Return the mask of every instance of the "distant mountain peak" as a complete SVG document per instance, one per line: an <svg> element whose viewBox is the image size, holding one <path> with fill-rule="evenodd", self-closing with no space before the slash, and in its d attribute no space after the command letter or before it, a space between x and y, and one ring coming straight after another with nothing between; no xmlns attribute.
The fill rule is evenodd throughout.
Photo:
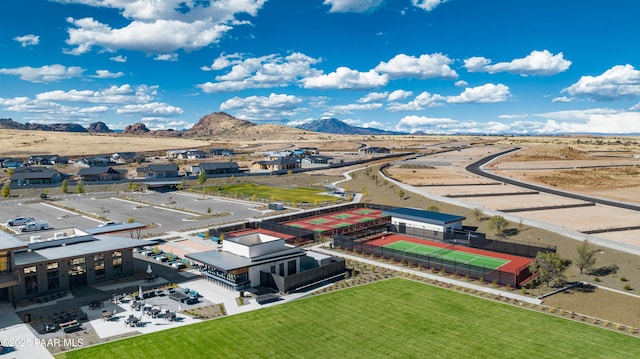
<svg viewBox="0 0 640 359"><path fill-rule="evenodd" d="M374 128L368 128L352 126L335 118L323 118L295 127L301 129L308 131L336 134L359 135L396 135L401 133L382 130Z"/></svg>

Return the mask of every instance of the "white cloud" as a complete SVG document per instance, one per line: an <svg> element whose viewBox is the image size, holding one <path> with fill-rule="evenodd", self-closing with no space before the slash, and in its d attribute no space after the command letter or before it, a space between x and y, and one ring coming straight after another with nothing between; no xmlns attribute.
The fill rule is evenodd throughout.
<svg viewBox="0 0 640 359"><path fill-rule="evenodd" d="M446 98L438 94L431 94L425 91L421 93L408 103L403 104L401 103L393 102L389 104L388 109L395 112L398 111L418 111L423 110L428 107L440 106Z"/></svg>
<svg viewBox="0 0 640 359"><path fill-rule="evenodd" d="M127 84L119 86L112 86L106 89L97 91L91 90L71 90L67 91L57 90L41 93L36 95L36 100L47 101L56 101L77 102L90 103L113 104L135 104L146 103L152 100L157 91L157 86L140 85L134 88L130 85Z"/></svg>
<svg viewBox="0 0 640 359"><path fill-rule="evenodd" d="M147 0L56 0L65 3L74 3L97 7L115 8L129 23L122 27L116 28L92 18L67 19L74 26L68 30L67 44L74 47L66 52L77 55L88 52L95 46L110 51L121 49L144 51L150 53L171 53L179 49L187 51L196 50L217 42L230 30L237 26L249 23L235 19L237 14L247 14L254 17L267 0L224 0L213 2L174 0L155 1Z"/></svg>
<svg viewBox="0 0 640 359"><path fill-rule="evenodd" d="M552 102L557 103L555 102L566 103L574 101L574 98L563 96L559 97L557 97L552 99Z"/></svg>
<svg viewBox="0 0 640 359"><path fill-rule="evenodd" d="M178 54L174 53L169 53L171 54L158 54L154 59L154 60L159 61L167 61L174 62L178 60Z"/></svg>
<svg viewBox="0 0 640 359"><path fill-rule="evenodd" d="M412 0L413 7L414 6L420 8L426 11L430 11L432 10L441 4L445 3L448 0Z"/></svg>
<svg viewBox="0 0 640 359"><path fill-rule="evenodd" d="M537 114L537 116L542 117L547 119L545 126L539 131L542 133L594 133L617 134L625 134L640 133L640 112L632 111L626 111L604 108L593 108L595 109L562 111Z"/></svg>
<svg viewBox="0 0 640 359"><path fill-rule="evenodd" d="M39 36L30 34L28 35L18 36L13 38L14 41L20 42L22 47L33 46L38 45L39 43Z"/></svg>
<svg viewBox="0 0 640 359"><path fill-rule="evenodd" d="M33 116L25 116L24 119L27 120L33 119L40 123L66 122L70 120L77 122L88 122L94 119L97 114L103 113L108 111L109 107L103 105L84 107L63 105L55 102L35 99L31 99L27 97L17 97L15 98L0 98L0 105L6 106L3 110L27 114L33 114Z"/></svg>
<svg viewBox="0 0 640 359"><path fill-rule="evenodd" d="M58 64L48 65L37 68L34 68L29 66L25 66L17 68L0 68L0 74L17 75L23 80L37 83L48 82L53 82L76 77L81 77L85 69L76 66L68 67Z"/></svg>
<svg viewBox="0 0 640 359"><path fill-rule="evenodd" d="M381 74L374 70L366 72L362 72L345 67L338 67L335 72L302 79L303 87L309 89L369 89L381 87L388 83L389 77L385 74Z"/></svg>
<svg viewBox="0 0 640 359"><path fill-rule="evenodd" d="M396 91L391 92L388 97L388 101L393 102L405 99L406 98L410 97L413 93L412 91L398 90L394 90Z"/></svg>
<svg viewBox="0 0 640 359"><path fill-rule="evenodd" d="M446 102L451 103L490 103L503 102L507 100L510 94L508 87L502 84L497 84L497 85L489 83L481 86L470 88L466 88L463 93L457 96L451 96L446 99Z"/></svg>
<svg viewBox="0 0 640 359"><path fill-rule="evenodd" d="M329 11L332 13L343 12L343 13L350 12L358 13L367 12L373 10L382 4L383 0L325 0L322 5L330 5L331 7Z"/></svg>
<svg viewBox="0 0 640 359"><path fill-rule="evenodd" d="M501 119L517 119L529 117L528 116L527 114L505 114L503 115L497 116Z"/></svg>
<svg viewBox="0 0 640 359"><path fill-rule="evenodd" d="M181 128L189 128L193 126L193 124L186 121L185 120L167 119L163 117L155 117L150 116L146 117L142 117L140 121L150 130L163 130Z"/></svg>
<svg viewBox="0 0 640 359"><path fill-rule="evenodd" d="M382 101L387 99L390 93L386 92L370 92L370 93L363 97L359 99L358 100L359 103L368 103Z"/></svg>
<svg viewBox="0 0 640 359"><path fill-rule="evenodd" d="M458 78L458 74L448 66L453 61L446 56L438 53L430 55L426 54L416 57L403 54L399 54L387 62L381 62L374 70L384 74L388 74L390 78L394 79L401 78L410 78L427 79L431 78L450 79L454 79Z"/></svg>
<svg viewBox="0 0 640 359"><path fill-rule="evenodd" d="M456 121L452 119L448 118L432 118L425 116L418 116L413 115L409 116L405 116L397 123L400 128L407 126L413 128L419 128L423 129L429 126L437 126L439 125L455 123Z"/></svg>
<svg viewBox="0 0 640 359"><path fill-rule="evenodd" d="M582 76L579 81L561 91L566 92L573 96L585 97L597 100L612 100L629 97L636 97L640 96L640 71L636 70L632 65L617 65L607 70L599 76Z"/></svg>
<svg viewBox="0 0 640 359"><path fill-rule="evenodd" d="M565 59L562 52L554 55L547 50L539 51L534 50L530 54L523 58L514 59L510 62L502 62L491 65L491 60L481 57L473 57L464 60L465 66L469 72L486 72L490 73L507 72L525 76L529 75L546 76L554 75L567 70L570 66L572 62Z"/></svg>
<svg viewBox="0 0 640 359"><path fill-rule="evenodd" d="M127 58L126 56L118 55L119 56L112 57L109 59L116 62L125 63L127 62Z"/></svg>
<svg viewBox="0 0 640 359"><path fill-rule="evenodd" d="M455 82L455 86L460 87L467 87L468 85L468 83L467 82L463 80L460 80Z"/></svg>
<svg viewBox="0 0 640 359"><path fill-rule="evenodd" d="M207 93L213 93L242 90L252 88L269 88L286 86L304 77L321 75L320 71L311 67L322 60L297 52L284 57L274 54L259 57L243 58L242 54L223 55L215 59L211 66L200 68L205 71L221 70L230 67L230 71L225 74L216 77L217 82L207 82L197 86Z"/></svg>
<svg viewBox="0 0 640 359"><path fill-rule="evenodd" d="M107 78L118 78L124 76L124 73L122 72L113 73L108 70L97 70L95 75L89 76L93 78L98 78L102 79Z"/></svg>
<svg viewBox="0 0 640 359"><path fill-rule="evenodd" d="M385 124L377 121L371 121L369 122L363 123L361 127L365 128L369 128L382 129L385 127Z"/></svg>
<svg viewBox="0 0 640 359"><path fill-rule="evenodd" d="M251 96L244 98L234 97L223 102L220 106L220 110L225 111L235 111L235 116L247 120L264 120L283 119L294 116L301 110L297 107L303 100L293 95L279 94L272 93L268 97L260 96Z"/></svg>
<svg viewBox="0 0 640 359"><path fill-rule="evenodd" d="M165 103L153 102L152 103L138 104L125 105L117 108L116 113L121 114L133 114L147 116L165 116L163 117L176 116L181 114L185 111L179 107L172 106Z"/></svg>
<svg viewBox="0 0 640 359"><path fill-rule="evenodd" d="M359 104L352 104L332 106L329 110L333 113L342 114L349 114L354 112L352 111L361 111L376 110L382 108L383 105L380 103L363 103Z"/></svg>

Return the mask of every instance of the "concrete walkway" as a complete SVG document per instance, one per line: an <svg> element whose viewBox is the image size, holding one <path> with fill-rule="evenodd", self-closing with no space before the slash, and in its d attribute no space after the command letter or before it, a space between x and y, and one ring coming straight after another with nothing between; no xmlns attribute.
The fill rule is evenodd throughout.
<svg viewBox="0 0 640 359"><path fill-rule="evenodd" d="M66 346L71 343L54 342L54 341L49 342L38 338L28 325L24 323L22 319L18 317L13 308L10 304L2 304L0 307L0 338L3 349L0 355L4 358L39 359L53 358L46 346Z"/></svg>

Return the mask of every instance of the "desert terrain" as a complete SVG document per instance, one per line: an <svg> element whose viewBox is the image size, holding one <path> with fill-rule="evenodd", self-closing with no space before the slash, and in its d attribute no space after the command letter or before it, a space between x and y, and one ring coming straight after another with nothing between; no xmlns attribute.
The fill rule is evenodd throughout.
<svg viewBox="0 0 640 359"><path fill-rule="evenodd" d="M563 258L575 259L577 241L564 235L564 231L579 235L583 231L609 229L614 231L594 234L585 237L640 248L640 230L619 231L615 229L640 224L638 212L597 205L564 209L559 207L580 204L577 200L540 193L534 194L527 190L474 175L464 170L467 165L492 154L516 147L521 148L486 165L487 170L503 176L558 189L638 204L640 200L640 171L637 167L640 138L632 137L498 137L464 136L356 136L313 133L297 130L283 131L281 126L265 125L234 135L217 136L209 139L165 138L26 131L4 131L0 138L0 157L25 157L38 154L56 154L72 158L126 151L163 155L165 150L220 147L233 148L238 153L232 160L238 161L259 158L264 151L302 147L317 147L324 154L356 152L362 145L387 147L393 152L411 152L405 159L394 159L384 173L389 177L415 187L421 194L402 190L378 173L378 166L390 160L371 162L366 170L363 165L273 178L269 177L255 178L256 182L275 185L305 185L316 182L316 175L331 176L338 182L345 171L354 170L352 179L338 185L365 194L362 201L420 208L435 208L443 212L460 214L467 218L465 224L493 236L486 219L475 218L473 209L519 211L512 214L511 227L519 229L508 240L539 245L555 245ZM585 300L574 300L586 296L598 303L620 303L621 308L631 306L640 307L640 297L634 294L640 289L640 262L638 256L607 247L597 246L597 268L609 268L615 265L617 269L598 276L591 273L580 274L574 265L567 272L568 280L593 282L597 278L600 284L624 293L596 291L597 295L579 293L563 297L552 296L553 305L596 316L624 317L625 313L610 314L602 305L584 305ZM640 323L640 313L626 312L635 323ZM542 211L535 208L548 206L557 208ZM539 223L555 231L528 224ZM37 191L23 190L35 196ZM462 200L466 206L455 205ZM2 178L8 179L5 171Z"/></svg>

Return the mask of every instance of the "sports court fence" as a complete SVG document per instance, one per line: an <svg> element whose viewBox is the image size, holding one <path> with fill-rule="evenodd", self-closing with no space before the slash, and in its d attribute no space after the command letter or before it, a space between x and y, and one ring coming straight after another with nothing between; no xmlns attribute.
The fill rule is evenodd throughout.
<svg viewBox="0 0 640 359"><path fill-rule="evenodd" d="M556 252L557 247L551 246L542 247L527 243L517 243L514 241L510 241L494 239L489 239L477 237L475 238L471 237L469 244L470 247L491 251L508 254L531 258L535 258L538 252Z"/></svg>
<svg viewBox="0 0 640 359"><path fill-rule="evenodd" d="M442 232L409 226L400 227L393 224L389 224L388 231L394 233L451 244L464 245L469 247L524 257L531 258L535 258L538 252L556 252L556 246L539 246L528 243L518 243L513 241L494 239L488 239L484 233L474 232L475 231L456 230L452 232Z"/></svg>
<svg viewBox="0 0 640 359"><path fill-rule="evenodd" d="M270 218L262 222L274 222L279 223L286 222L290 222L306 218L321 216L326 216L333 213L348 211L354 209L367 209L384 210L393 208L394 207L374 204L362 203L348 203L350 204L320 208L292 214L286 214L279 216Z"/></svg>
<svg viewBox="0 0 640 359"><path fill-rule="evenodd" d="M342 249L362 255L373 256L387 260L393 260L397 262L409 264L413 266L420 266L425 269L430 269L434 271L442 271L463 277L467 277L506 286L518 287L532 276L527 265L515 269L511 267L509 271L486 267L444 258L442 255L448 251L455 250L455 246L452 244L442 250L443 254L434 255L414 253L370 244L363 238L353 240L353 237L341 235L335 235L333 238L333 247L337 249Z"/></svg>

